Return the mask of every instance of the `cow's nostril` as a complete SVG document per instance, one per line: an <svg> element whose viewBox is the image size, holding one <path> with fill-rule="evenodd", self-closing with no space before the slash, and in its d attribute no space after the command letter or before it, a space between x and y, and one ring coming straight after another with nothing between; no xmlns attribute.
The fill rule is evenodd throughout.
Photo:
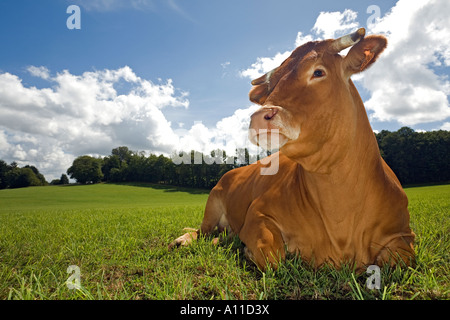
<svg viewBox="0 0 450 320"><path fill-rule="evenodd" d="M275 109L269 109L269 113L268 111L264 116L265 121L266 120L270 120L277 114L278 110L278 109L273 108Z"/></svg>

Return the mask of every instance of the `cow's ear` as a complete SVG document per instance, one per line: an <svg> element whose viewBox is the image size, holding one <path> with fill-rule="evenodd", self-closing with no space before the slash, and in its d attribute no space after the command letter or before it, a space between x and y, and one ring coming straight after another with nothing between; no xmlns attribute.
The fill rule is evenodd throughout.
<svg viewBox="0 0 450 320"><path fill-rule="evenodd" d="M258 104L263 105L265 101L270 93L270 87L269 89L270 83L269 84L270 79L270 75L272 72L269 73L264 75L252 81L251 83L253 86L249 93L249 98L251 102Z"/></svg>
<svg viewBox="0 0 450 320"><path fill-rule="evenodd" d="M352 47L345 58L344 57L343 65L345 73L349 76L355 73L358 73L363 71L373 64L386 47L387 45L387 40L384 36L375 35L364 38Z"/></svg>

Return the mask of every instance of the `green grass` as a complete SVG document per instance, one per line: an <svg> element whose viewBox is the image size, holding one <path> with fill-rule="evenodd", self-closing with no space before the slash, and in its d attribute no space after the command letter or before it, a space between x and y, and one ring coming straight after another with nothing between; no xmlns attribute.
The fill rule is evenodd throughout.
<svg viewBox="0 0 450 320"><path fill-rule="evenodd" d="M261 272L243 256L242 245L238 238L229 239L219 246L211 246L211 239L200 239L191 246L172 251L167 251L167 244L182 233L184 227L198 227L201 222L208 192L142 184L115 185L111 183L87 186L39 187L0 191L0 299L449 299L450 293L449 265L450 239L450 185L410 188L406 190L410 202L411 224L417 236L416 241L417 265L413 268L381 268L381 290L368 290L365 284L368 274L355 274L349 266L338 271L329 266L315 271L297 257L290 256L276 271ZM67 269L69 265L78 265L81 271L81 290L70 290L65 283L69 276Z"/></svg>
<svg viewBox="0 0 450 320"><path fill-rule="evenodd" d="M100 208L145 208L175 206L180 205L184 206L201 204L205 202L209 191L183 188L177 188L170 186L140 183L110 184L76 185L41 187L34 187L18 189L10 189L0 190L0 213L5 212L16 212L14 211L26 212L38 210L42 211L49 210L73 210Z"/></svg>

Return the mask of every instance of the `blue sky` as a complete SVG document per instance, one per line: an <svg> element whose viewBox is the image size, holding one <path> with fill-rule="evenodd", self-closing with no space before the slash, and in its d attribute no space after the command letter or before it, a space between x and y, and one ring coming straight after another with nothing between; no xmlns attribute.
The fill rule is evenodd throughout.
<svg viewBox="0 0 450 320"><path fill-rule="evenodd" d="M168 153L176 146L199 148L213 147L218 140L234 139L233 131L222 133L235 125L242 134L252 107L248 99L251 75L266 72L296 47L298 39L320 39L352 31L358 27L392 36L392 49L364 77L355 80L375 130L396 130L405 124L417 130L450 129L449 90L450 43L446 36L450 34L448 21L449 7L446 0L414 1L340 1L248 0L244 1L168 0L59 0L2 0L0 4L0 85L9 90L0 93L0 159L34 164L51 178L64 172L76 156L87 153L105 155L114 147L127 145L134 149ZM81 29L68 30L66 7L75 4L81 9ZM380 17L371 28L366 23L371 14L366 11L371 4L380 8ZM413 32L424 33L417 28L425 23L426 30L437 29L432 38L426 40L414 36ZM398 84L401 75L401 93L395 92L384 100L390 82ZM39 130L26 117L33 117L46 128ZM400 68L402 63L411 58L407 70ZM438 39L440 44L423 54ZM401 48L415 48L411 54Z"/></svg>
<svg viewBox="0 0 450 320"><path fill-rule="evenodd" d="M98 1L98 5L85 6L89 1L22 0L18 1L7 0L0 3L1 18L0 22L2 43L9 49L0 51L0 70L19 75L29 85L44 85L29 77L25 69L29 65L46 67L54 73L67 69L73 74L80 74L86 71L119 68L126 65L131 67L138 76L154 81L158 79L173 79L176 87L188 92L191 108L182 115L192 122L198 120L211 125L224 116L231 115L235 108L248 105L248 92L250 88L250 79L237 77L238 72L253 63L256 57L270 55L277 51L294 49L294 41L299 31L308 32L313 26L318 14L322 11L344 11L347 7L362 13L360 21L367 19L365 9L374 1L275 1L271 0L245 1L210 1L200 0L146 1L134 7L130 1ZM81 10L81 30L68 30L65 25L69 14L65 11L69 4L78 4ZM388 10L395 1L384 1L378 5L383 11ZM103 6L103 2L112 4ZM167 115L176 119L176 115Z"/></svg>

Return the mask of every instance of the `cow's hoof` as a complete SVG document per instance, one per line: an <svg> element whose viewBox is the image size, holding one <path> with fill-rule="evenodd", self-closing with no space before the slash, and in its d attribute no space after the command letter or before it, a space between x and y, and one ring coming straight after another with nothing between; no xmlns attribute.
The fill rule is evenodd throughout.
<svg viewBox="0 0 450 320"><path fill-rule="evenodd" d="M197 239L198 233L197 235L197 230L188 228L185 228L185 230L193 230L193 231L186 233L176 239L168 245L168 249L170 250L176 247L183 246L187 246L192 243L192 241Z"/></svg>
<svg viewBox="0 0 450 320"><path fill-rule="evenodd" d="M246 258L254 263L255 263L254 255L252 253L247 247L244 247L244 255Z"/></svg>

